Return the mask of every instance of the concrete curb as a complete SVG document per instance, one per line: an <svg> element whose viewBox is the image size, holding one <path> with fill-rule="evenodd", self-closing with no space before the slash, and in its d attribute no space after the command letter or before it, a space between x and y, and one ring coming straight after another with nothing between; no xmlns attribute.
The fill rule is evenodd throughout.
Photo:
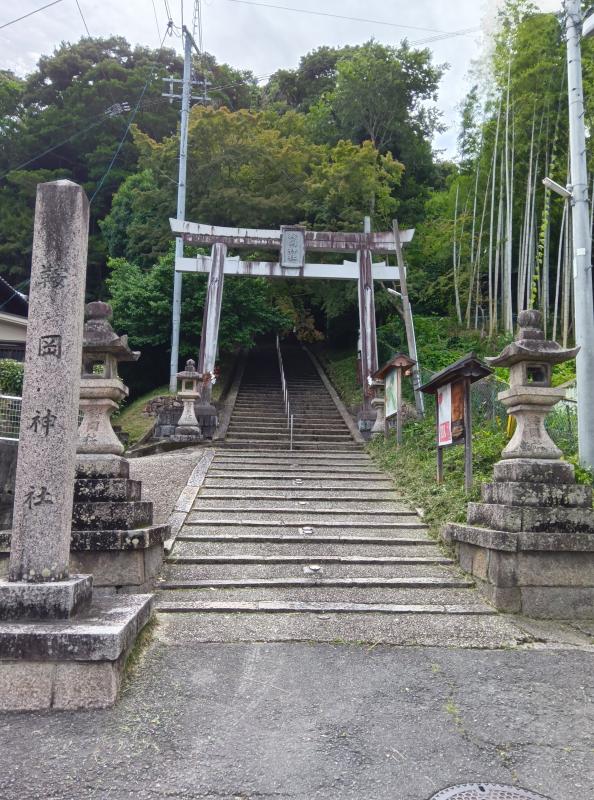
<svg viewBox="0 0 594 800"><path fill-rule="evenodd" d="M190 512L200 488L205 478L215 453L214 449L208 448L202 455L197 465L192 472L185 487L180 494L177 500L173 510L168 519L167 523L170 527L171 531L171 535L164 543L164 550L167 555L171 553L178 535Z"/></svg>
<svg viewBox="0 0 594 800"><path fill-rule="evenodd" d="M304 350L308 355L337 408L355 441L356 442L364 445L366 443L353 419L334 388L317 358L307 347L302 345Z"/></svg>
<svg viewBox="0 0 594 800"><path fill-rule="evenodd" d="M238 393L245 369L246 361L246 355L244 352L239 358L239 362L236 368L234 378L226 398L224 408L221 413L219 424L213 436L213 442L224 440L226 436L227 431L237 398Z"/></svg>

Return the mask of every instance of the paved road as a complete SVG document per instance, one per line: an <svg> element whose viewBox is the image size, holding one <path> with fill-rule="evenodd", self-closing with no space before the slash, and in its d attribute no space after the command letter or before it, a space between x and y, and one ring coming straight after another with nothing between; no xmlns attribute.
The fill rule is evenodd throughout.
<svg viewBox="0 0 594 800"><path fill-rule="evenodd" d="M556 800L590 800L594 795L594 722L592 652L585 649L545 649L475 650L290 643L203 644L185 641L176 615L162 618L151 644L146 648L116 708L99 712L17 715L0 717L0 797L4 800L103 800L144 799L274 800L425 800L444 786L476 780L522 785Z"/></svg>

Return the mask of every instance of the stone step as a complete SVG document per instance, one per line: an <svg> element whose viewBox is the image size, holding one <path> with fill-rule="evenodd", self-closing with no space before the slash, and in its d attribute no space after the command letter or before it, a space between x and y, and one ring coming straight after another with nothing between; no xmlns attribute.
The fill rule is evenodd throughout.
<svg viewBox="0 0 594 800"><path fill-rule="evenodd" d="M323 477L305 478L297 478L280 475L275 478L269 478L244 480L241 475L230 478L212 477L205 479L203 486L215 489L242 489L248 490L285 489L301 489L311 491L329 491L345 488L345 482L350 491L380 491L393 488L390 479L382 480L377 479L353 481L351 478L347 481L331 478L325 481Z"/></svg>
<svg viewBox="0 0 594 800"><path fill-rule="evenodd" d="M386 614L360 613L257 613L227 614L202 612L186 613L182 622L168 625L168 621L176 618L165 613L160 614L162 625L159 636L162 641L172 644L194 642L222 642L311 641L332 643L345 642L393 645L397 646L506 648L515 646L525 639L525 634L519 633L508 620L500 616L481 613L466 615L444 613L423 615L415 613Z"/></svg>
<svg viewBox="0 0 594 800"><path fill-rule="evenodd" d="M166 561L163 574L165 582L201 580L207 581L228 579L243 580L250 578L270 579L308 578L313 584L321 578L356 578L403 578L430 577L444 579L450 576L448 567L451 562L407 561L361 561L345 559L341 561L322 562L318 559L306 559L293 562L274 560L267 561L261 559L252 563L240 560L234 564L228 561L208 563L204 561L197 563L188 560Z"/></svg>
<svg viewBox="0 0 594 800"><path fill-rule="evenodd" d="M261 489L296 489L323 490L344 489L347 485L351 491L391 489L393 484L389 478L381 479L350 478L346 479L332 478L325 479L321 474L307 477L279 475L275 477L265 477L251 474L245 477L241 475L234 474L230 475L213 475L207 476L203 484L204 487L224 489L230 488Z"/></svg>
<svg viewBox="0 0 594 800"><path fill-rule="evenodd" d="M225 513L228 509L234 512L249 511L260 511L268 513L294 513L347 514L351 516L367 513L374 517L378 514L394 513L404 516L411 516L416 518L416 513L407 506L391 498L380 500L353 497L350 502L343 504L332 496L315 500L308 498L281 498L275 497L270 501L266 502L261 498L212 498L199 493L194 504L193 510L199 513L206 511L215 511Z"/></svg>
<svg viewBox="0 0 594 800"><path fill-rule="evenodd" d="M344 422L340 419L327 423L311 423L301 417L294 420L293 429L295 433L322 433L326 432L333 433L350 433ZM284 433L288 432L290 426L286 418L276 423L265 421L257 422L253 420L250 422L232 419L229 425L228 431L243 431L249 426L249 431L268 432L277 432Z"/></svg>
<svg viewBox="0 0 594 800"><path fill-rule="evenodd" d="M304 581L293 586L261 584L243 588L207 586L203 588L178 589L159 586L161 590L157 598L157 605L161 602L180 602L185 603L210 601L221 602L254 602L270 600L285 602L339 602L406 604L437 604L482 605L482 601L470 582L451 582L451 586L443 585L438 581L423 584L420 588L414 581L405 586L403 581L395 581L396 585L371 585L366 584L344 585L331 581L311 585L311 581Z"/></svg>
<svg viewBox="0 0 594 800"><path fill-rule="evenodd" d="M316 540L320 538L340 536L344 538L353 536L358 537L417 539L422 536L426 536L426 526L412 526L407 524L385 525L337 525L319 524L307 526L302 526L294 523L278 524L249 524L227 522L223 524L209 523L184 524L183 534L189 536L195 535L212 537L217 536L259 536L288 537L293 536L306 537L311 540Z"/></svg>
<svg viewBox="0 0 594 800"><path fill-rule="evenodd" d="M125 478L90 478L82 479L75 479L74 498L75 502L98 501L141 501L141 482Z"/></svg>
<svg viewBox="0 0 594 800"><path fill-rule="evenodd" d="M342 463L336 459L334 460L327 459L309 462L305 460L311 455L318 455L319 451L300 453L287 449L286 455L301 456L303 460L288 462L282 460L283 452L279 452L279 460L274 462L269 454L263 454L260 459L256 453L252 453L251 458L235 458L235 453L226 452L224 456L218 451L220 457L213 459L213 469L223 470L238 467L250 467L260 470L274 470L279 478L285 476L284 470L289 469L289 477L293 477L291 471L292 466L306 471L309 466L322 467L335 473L343 469L354 469L361 470L372 465L365 461L353 462L349 460L351 455L357 455L357 453L336 453L337 456L342 455L346 459Z"/></svg>
<svg viewBox="0 0 594 800"><path fill-rule="evenodd" d="M263 545L292 544L296 543L334 546L342 544L381 545L399 545L405 547L423 546L438 547L437 541L430 539L422 533L407 537L399 535L395 536L386 535L382 536L328 533L309 534L302 532L296 534L246 532L239 526L227 532L219 534L203 533L196 533L193 527L188 530L185 526L178 536L176 541L204 543L215 543L221 545L243 543L250 545L259 543Z"/></svg>
<svg viewBox="0 0 594 800"><path fill-rule="evenodd" d="M246 578L242 576L212 580L206 579L180 580L163 577L159 581L159 589L166 591L202 591L206 590L233 591L242 590L275 592L282 589L300 594L306 590L326 593L329 589L356 592L370 592L380 589L403 592L416 589L425 593L427 598L437 590L468 590L474 588L474 583L466 578L447 573L442 576L433 576L369 577L342 576L336 577L323 576L314 581L309 577L284 577L271 579L263 578Z"/></svg>
<svg viewBox="0 0 594 800"><path fill-rule="evenodd" d="M330 510L326 512L317 511L282 509L275 510L259 509L192 509L188 516L186 524L204 524L208 522L220 525L224 523L250 525L283 525L287 523L300 526L315 526L319 523L347 527L353 524L360 526L371 525L391 525L399 523L411 528L425 529L427 525L417 522L419 517L413 512L398 511L373 513L366 511Z"/></svg>
<svg viewBox="0 0 594 800"><path fill-rule="evenodd" d="M390 493L373 490L360 490L356 495L346 490L336 489L322 493L315 489L303 489L285 490L279 489L276 493L269 490L248 488L225 491L207 487L201 487L199 494L199 499L221 500L257 498L261 501L304 500L315 502L334 500L343 503L347 503L364 501L393 502L403 499L394 492Z"/></svg>
<svg viewBox="0 0 594 800"><path fill-rule="evenodd" d="M336 433L330 432L322 432L318 433L311 431L305 433L293 432L293 440L295 443L316 442L326 442L327 446L330 443L352 442L353 440L351 435L346 428L344 430ZM285 428L281 431L263 431L252 429L246 430L236 427L227 434L227 440L239 440L254 441L265 440L271 437L282 439L288 439L290 435L289 430Z"/></svg>
<svg viewBox="0 0 594 800"><path fill-rule="evenodd" d="M237 452L232 454L217 450L213 459L213 463L249 464L253 463L264 464L270 462L276 464L306 466L310 464L315 465L332 465L342 467L366 466L375 467L374 463L364 451L353 454L347 454L325 451L313 452L309 454L297 454L292 452L267 454L246 449L242 452Z"/></svg>
<svg viewBox="0 0 594 800"><path fill-rule="evenodd" d="M482 605L403 604L308 601L281 601L277 600L259 601L202 600L187 601L160 599L157 608L162 613L292 613L315 614L356 614L360 613L371 614L410 615L452 615L456 616L495 615L494 611Z"/></svg>
<svg viewBox="0 0 594 800"><path fill-rule="evenodd" d="M303 466L299 462L282 467L283 474L292 478L299 477L307 477L336 476L341 477L345 480L357 479L359 477L388 479L385 474L377 470L372 464L364 465L355 465L346 467L343 465L329 466L317 463L309 463ZM274 472L265 465L260 466L252 462L238 462L233 465L227 465L220 467L212 465L209 471L209 476L227 474L233 474L243 478L253 474L263 477L278 477L278 472Z"/></svg>
<svg viewBox="0 0 594 800"><path fill-rule="evenodd" d="M254 470L268 472L274 471L278 477L285 477L294 478L296 468L304 472L311 468L329 471L334 476L348 470L348 478L354 475L364 475L370 472L377 472L369 462L365 461L353 462L347 459L352 455L357 455L357 453L336 453L337 456L342 455L346 460L342 463L337 460L310 461L294 459L291 463L280 459L285 453L279 451L279 461L273 461L269 454L262 454L261 459L253 452L251 458L234 458L234 453L226 453L224 460L217 458L213 460L213 469L222 470L236 469L240 476ZM286 450L287 455L301 456L305 459L311 455L316 455L319 451L300 453L290 450ZM320 478L323 472L319 472Z"/></svg>
<svg viewBox="0 0 594 800"><path fill-rule="evenodd" d="M293 440L302 440L306 439L317 440L326 438L330 441L347 437L352 440L350 432L346 425L339 425L310 427L306 425L298 427L293 426ZM241 425L237 423L230 423L227 435L237 438L253 436L258 438L284 436L290 436L290 426L285 423L279 426L269 425Z"/></svg>
<svg viewBox="0 0 594 800"><path fill-rule="evenodd" d="M257 443L251 443L251 447L255 450L259 449L264 452L268 452L272 450L284 451L289 449L289 442L280 440L273 440ZM241 449L245 449L246 441L242 440L237 441L229 440L225 440L224 442L219 444L218 447L223 447L228 450Z"/></svg>
<svg viewBox="0 0 594 800"><path fill-rule="evenodd" d="M283 410L282 414L266 416L262 408L257 414L233 413L231 421L240 424L244 424L282 426L287 424L288 414ZM340 423L346 425L341 415L337 413L317 416L313 414L302 415L297 413L295 409L291 407L290 411L294 422L294 426L302 425L310 425L320 427Z"/></svg>
<svg viewBox="0 0 594 800"><path fill-rule="evenodd" d="M289 450L289 440L285 441L281 439L257 440L252 441L248 440L227 438L223 446L227 449L245 449L247 444L253 449L259 449L263 451L276 450ZM292 448L296 451L325 450L328 446L328 442L306 442L295 442ZM337 442L335 446L335 451L348 452L358 452L362 446L354 442L350 443L346 442Z"/></svg>
<svg viewBox="0 0 594 800"><path fill-rule="evenodd" d="M452 560L442 555L437 547L432 547L423 555L416 555L417 546L405 547L405 554L390 553L380 555L367 553L353 555L338 553L318 553L314 555L306 551L305 544L298 552L294 552L296 548L291 546L289 552L266 554L259 552L247 552L251 548L242 542L243 551L233 555L225 551L211 554L196 553L196 544L191 542L181 542L179 548L177 541L173 554L168 557L167 563L176 565L191 564L210 566L215 565L225 565L231 568L238 565L265 567L270 565L291 567L305 565L307 573L315 571L312 561L323 571L327 566L368 566L381 568L385 567L407 565L441 565L454 563Z"/></svg>
<svg viewBox="0 0 594 800"><path fill-rule="evenodd" d="M313 559L323 559L327 557L350 557L367 558L396 557L408 559L417 558L435 559L441 555L437 543L428 541L412 544L402 544L411 540L388 539L378 539L362 540L343 538L337 538L335 542L330 542L326 539L319 541L308 541L303 537L278 537L274 540L265 541L257 540L250 542L243 539L234 541L228 537L208 540L202 538L180 535L176 540L174 549L171 555L171 564L181 558L215 556L226 562L231 558L250 557L256 558L292 556L296 551L301 556Z"/></svg>

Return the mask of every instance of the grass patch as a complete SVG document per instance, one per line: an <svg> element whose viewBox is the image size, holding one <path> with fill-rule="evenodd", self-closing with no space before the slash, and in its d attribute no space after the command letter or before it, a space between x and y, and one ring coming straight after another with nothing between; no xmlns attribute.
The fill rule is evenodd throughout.
<svg viewBox="0 0 594 800"><path fill-rule="evenodd" d="M411 505L424 511L424 519L430 527L432 535L437 536L440 526L447 521L454 522L465 522L467 502L479 499L481 483L491 480L493 466L501 457L501 451L508 441L504 428L495 425L476 430L473 439L474 488L469 494L464 491L464 446L447 447L444 452L444 482L440 486L436 482L435 422L432 418L406 424L403 431L403 445L397 449L394 433L385 441L381 438L373 440L368 445L369 451L380 467L392 476L397 486Z"/></svg>
<svg viewBox="0 0 594 800"><path fill-rule="evenodd" d="M150 429L153 425L155 421L153 417L143 416L143 411L148 401L158 396L170 394L168 385L164 385L156 388L129 403L124 405L120 411L113 418L113 423L120 426L129 436L129 444L132 445L139 441Z"/></svg>
<svg viewBox="0 0 594 800"><path fill-rule="evenodd" d="M343 402L348 406L354 406L360 404L363 399L362 387L357 383L357 355L351 348L343 350L325 349L320 349L315 351L330 380Z"/></svg>
<svg viewBox="0 0 594 800"><path fill-rule="evenodd" d="M124 680L127 681L136 673L142 661L145 652L149 645L152 641L158 624L156 613L154 613L139 633L133 646L126 660L124 671Z"/></svg>

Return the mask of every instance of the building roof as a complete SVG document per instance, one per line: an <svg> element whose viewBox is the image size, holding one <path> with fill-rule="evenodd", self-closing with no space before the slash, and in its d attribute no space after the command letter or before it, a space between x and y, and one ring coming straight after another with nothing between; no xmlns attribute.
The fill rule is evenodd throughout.
<svg viewBox="0 0 594 800"><path fill-rule="evenodd" d="M12 287L1 275L0 278L0 311L10 314L26 318L28 315L28 302L26 296Z"/></svg>

